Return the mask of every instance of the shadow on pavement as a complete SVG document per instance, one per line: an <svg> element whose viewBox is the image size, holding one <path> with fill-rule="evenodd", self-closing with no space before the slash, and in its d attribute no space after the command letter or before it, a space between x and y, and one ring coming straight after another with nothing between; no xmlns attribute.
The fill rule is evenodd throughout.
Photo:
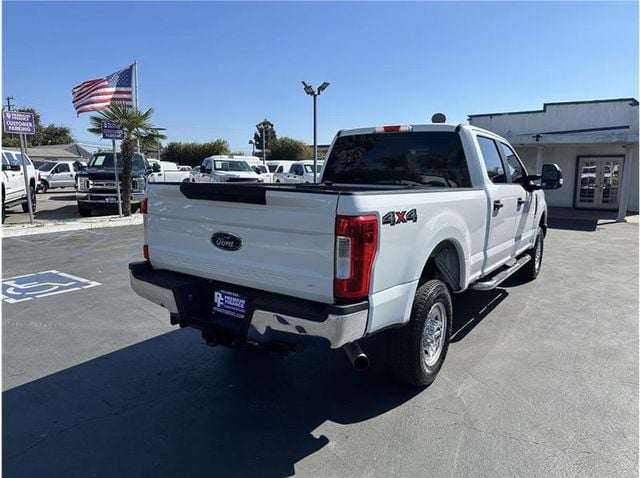
<svg viewBox="0 0 640 478"><path fill-rule="evenodd" d="M454 343L463 339L508 296L508 292L500 287L489 291L479 291L469 290L461 294L453 294L453 304L454 314L452 328L451 342Z"/></svg>
<svg viewBox="0 0 640 478"><path fill-rule="evenodd" d="M309 348L303 353L285 360L257 351L239 351L209 348L202 343L197 332L185 329L172 331L3 392L3 472L12 477L127 476L246 476L279 477L293 475L296 463L326 446L330 439L314 431L326 421L342 424L358 423L383 414L405 403L422 391L397 383L385 369L374 365L366 374L353 371L342 351ZM508 293L501 289L491 292L469 292L455 296L454 341L462 340Z"/></svg>
<svg viewBox="0 0 640 478"><path fill-rule="evenodd" d="M54 195L49 193L49 192L46 194L50 194L46 199L46 200L57 201L64 201L66 202L71 201L76 202L76 197L75 193L71 194L60 194Z"/></svg>
<svg viewBox="0 0 640 478"><path fill-rule="evenodd" d="M582 231L591 232L596 230L598 225L598 219L568 218L548 218L548 227L552 229L558 229Z"/></svg>

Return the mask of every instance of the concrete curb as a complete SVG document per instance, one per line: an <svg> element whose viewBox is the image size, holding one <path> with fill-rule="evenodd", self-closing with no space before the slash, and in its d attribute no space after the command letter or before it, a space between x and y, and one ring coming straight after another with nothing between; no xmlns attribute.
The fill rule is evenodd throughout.
<svg viewBox="0 0 640 478"><path fill-rule="evenodd" d="M121 218L116 216L112 216L54 221L38 221L34 224L2 225L2 238L6 238L30 235L79 230L114 227L134 225L141 225L143 222L143 216L137 212L131 216Z"/></svg>

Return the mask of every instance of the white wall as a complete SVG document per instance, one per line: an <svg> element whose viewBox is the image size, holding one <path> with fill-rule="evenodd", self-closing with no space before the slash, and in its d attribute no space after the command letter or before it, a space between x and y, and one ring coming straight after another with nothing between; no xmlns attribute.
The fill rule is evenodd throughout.
<svg viewBox="0 0 640 478"><path fill-rule="evenodd" d="M547 201L550 206L563 207L573 207L573 202L575 191L577 157L584 155L625 155L625 149L620 145L589 145L587 146L544 146L542 163L556 163L563 171L564 184L560 189L545 191ZM536 147L521 146L515 148L530 174L535 174L536 156ZM633 176L631 184L628 209L637 211L638 181L638 164L636 159L633 165L632 175L635 175L635 182Z"/></svg>
<svg viewBox="0 0 640 478"><path fill-rule="evenodd" d="M547 104L546 111L503 114L498 114L487 116L470 117L470 121L472 125L492 131L508 139L513 136L524 135L525 142L535 142L533 135L549 132L596 128L630 125L628 130L604 131L596 133L604 136L611 136L617 133L633 134L638 135L638 104L631 105L629 100L593 103Z"/></svg>

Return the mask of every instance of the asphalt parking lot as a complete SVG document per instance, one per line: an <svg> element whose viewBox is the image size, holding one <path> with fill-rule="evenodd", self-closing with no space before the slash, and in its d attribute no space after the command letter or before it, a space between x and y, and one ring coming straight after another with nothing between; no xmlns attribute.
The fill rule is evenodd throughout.
<svg viewBox="0 0 640 478"><path fill-rule="evenodd" d="M36 198L37 204L35 219L42 220L51 221L79 218L75 193L75 188L60 188L51 190L46 193L38 193ZM9 225L29 223L29 214L23 212L21 206L17 206L7 209L5 224ZM95 216L102 216L114 213L107 210L97 210L92 214Z"/></svg>
<svg viewBox="0 0 640 478"><path fill-rule="evenodd" d="M612 223L585 230L569 226L549 230L541 275L535 282L521 285L515 280L492 292L468 292L455 296L454 337L443 370L434 384L422 392L399 385L374 361L366 373L354 372L342 352L311 349L288 359L207 347L195 331L170 327L166 311L137 297L128 286L127 263L141 257L142 230L139 226L81 231L5 239L3 244L4 278L52 269L100 283L92 287L11 304L3 301L3 472L10 477L129 476L402 476L638 476L638 224Z"/></svg>

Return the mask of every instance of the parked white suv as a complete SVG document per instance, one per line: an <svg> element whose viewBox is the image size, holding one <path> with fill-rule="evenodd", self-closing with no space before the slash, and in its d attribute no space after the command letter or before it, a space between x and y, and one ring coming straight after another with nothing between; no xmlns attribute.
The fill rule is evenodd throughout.
<svg viewBox="0 0 640 478"><path fill-rule="evenodd" d="M228 156L216 155L204 159L200 168L200 172L191 178L192 182L201 183L208 183L229 182L233 183L242 182L264 182L263 178L255 172L244 159L246 157L229 155Z"/></svg>
<svg viewBox="0 0 640 478"><path fill-rule="evenodd" d="M23 212L28 212L28 201L25 186L22 162L22 156L20 152L8 151L2 151L2 188L1 192L2 198L2 222L4 222L5 216L5 209L21 204ZM36 186L35 169L30 159L26 156L28 182L34 211L36 210Z"/></svg>

